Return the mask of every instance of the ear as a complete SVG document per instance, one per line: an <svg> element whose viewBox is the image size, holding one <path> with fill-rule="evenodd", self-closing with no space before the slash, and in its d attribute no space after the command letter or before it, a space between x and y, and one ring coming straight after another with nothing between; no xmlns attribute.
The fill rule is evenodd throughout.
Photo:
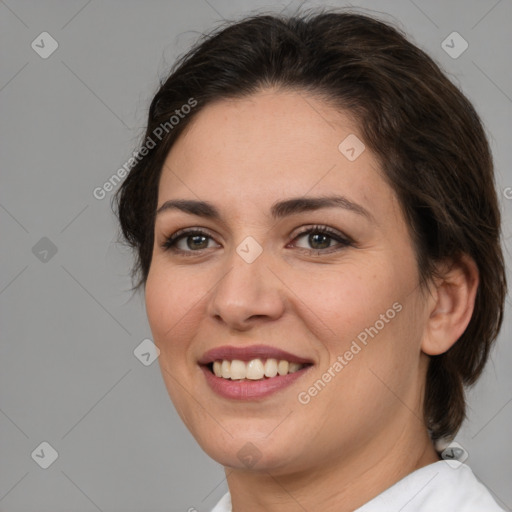
<svg viewBox="0 0 512 512"><path fill-rule="evenodd" d="M439 355L450 349L465 331L473 314L476 295L479 282L479 274L478 269L473 259L467 255L462 255L459 259L439 269L440 277L434 279L428 304L429 316L421 346L423 352L429 355Z"/></svg>

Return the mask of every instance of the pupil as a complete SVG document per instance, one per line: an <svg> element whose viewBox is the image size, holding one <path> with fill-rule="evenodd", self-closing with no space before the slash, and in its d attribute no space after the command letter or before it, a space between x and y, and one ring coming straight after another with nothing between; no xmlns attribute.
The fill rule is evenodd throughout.
<svg viewBox="0 0 512 512"><path fill-rule="evenodd" d="M309 237L309 242L314 248L319 249L325 248L329 247L329 237L324 234L319 233L315 234L311 234ZM316 246L315 248L315 245L317 242L321 245L320 247ZM322 241L318 242L320 236L323 240L323 243Z"/></svg>

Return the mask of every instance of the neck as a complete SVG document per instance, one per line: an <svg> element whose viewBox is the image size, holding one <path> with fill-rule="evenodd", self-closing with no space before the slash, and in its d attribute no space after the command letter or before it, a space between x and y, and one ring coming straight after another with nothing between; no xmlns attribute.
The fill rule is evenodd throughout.
<svg viewBox="0 0 512 512"><path fill-rule="evenodd" d="M340 512L349 512L358 508L412 472L439 459L425 428L422 426L415 429L408 429L393 443L385 445L381 436L365 446L363 451L348 457L341 456L320 463L304 471L289 473L266 471L255 472L241 469L225 468L231 496L233 512L295 512L299 510L336 510ZM382 446L391 446L387 451L382 451Z"/></svg>

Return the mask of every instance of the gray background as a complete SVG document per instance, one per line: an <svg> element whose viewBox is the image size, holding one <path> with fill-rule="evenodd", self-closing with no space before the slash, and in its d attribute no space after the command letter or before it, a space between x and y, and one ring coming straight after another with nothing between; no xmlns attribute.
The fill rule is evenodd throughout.
<svg viewBox="0 0 512 512"><path fill-rule="evenodd" d="M42 1L0 0L0 138L2 185L0 189L1 259L0 290L0 511L164 511L209 510L227 489L222 468L201 451L176 414L165 389L157 362L146 367L132 353L144 338L151 338L141 295L131 296L129 276L130 253L116 242L117 227L110 209L111 192L104 200L96 200L91 193L117 171L136 147L144 126L147 109L158 82L178 55L185 51L199 34L214 27L223 19L237 19L250 12L293 10L301 3L215 0L165 1ZM512 4L511 0L449 1L371 1L352 3L400 25L418 45L434 57L474 103L487 128L495 158L508 260L512 209L512 181L510 140L512 101L510 63ZM493 356L481 381L469 394L471 416L456 439L469 453L468 463L505 509L512 510L512 455L511 316L508 302L505 322ZM449 57L440 43L455 30L470 44L459 58ZM58 49L44 60L30 45L45 30L59 43ZM60 455L48 469L42 469L31 455L46 440ZM321 5L342 6L346 2L305 2L304 8Z"/></svg>

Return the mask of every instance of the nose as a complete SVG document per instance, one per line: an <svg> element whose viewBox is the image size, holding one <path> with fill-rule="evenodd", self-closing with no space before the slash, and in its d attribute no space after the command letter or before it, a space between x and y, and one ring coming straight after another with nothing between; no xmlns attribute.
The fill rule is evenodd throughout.
<svg viewBox="0 0 512 512"><path fill-rule="evenodd" d="M283 314L285 307L285 300L283 287L281 281L275 277L275 273L268 266L271 262L264 251L255 261L248 263L234 250L232 256L227 264L227 269L210 296L208 307L208 314L217 321L234 330L245 331L257 323L276 320Z"/></svg>

